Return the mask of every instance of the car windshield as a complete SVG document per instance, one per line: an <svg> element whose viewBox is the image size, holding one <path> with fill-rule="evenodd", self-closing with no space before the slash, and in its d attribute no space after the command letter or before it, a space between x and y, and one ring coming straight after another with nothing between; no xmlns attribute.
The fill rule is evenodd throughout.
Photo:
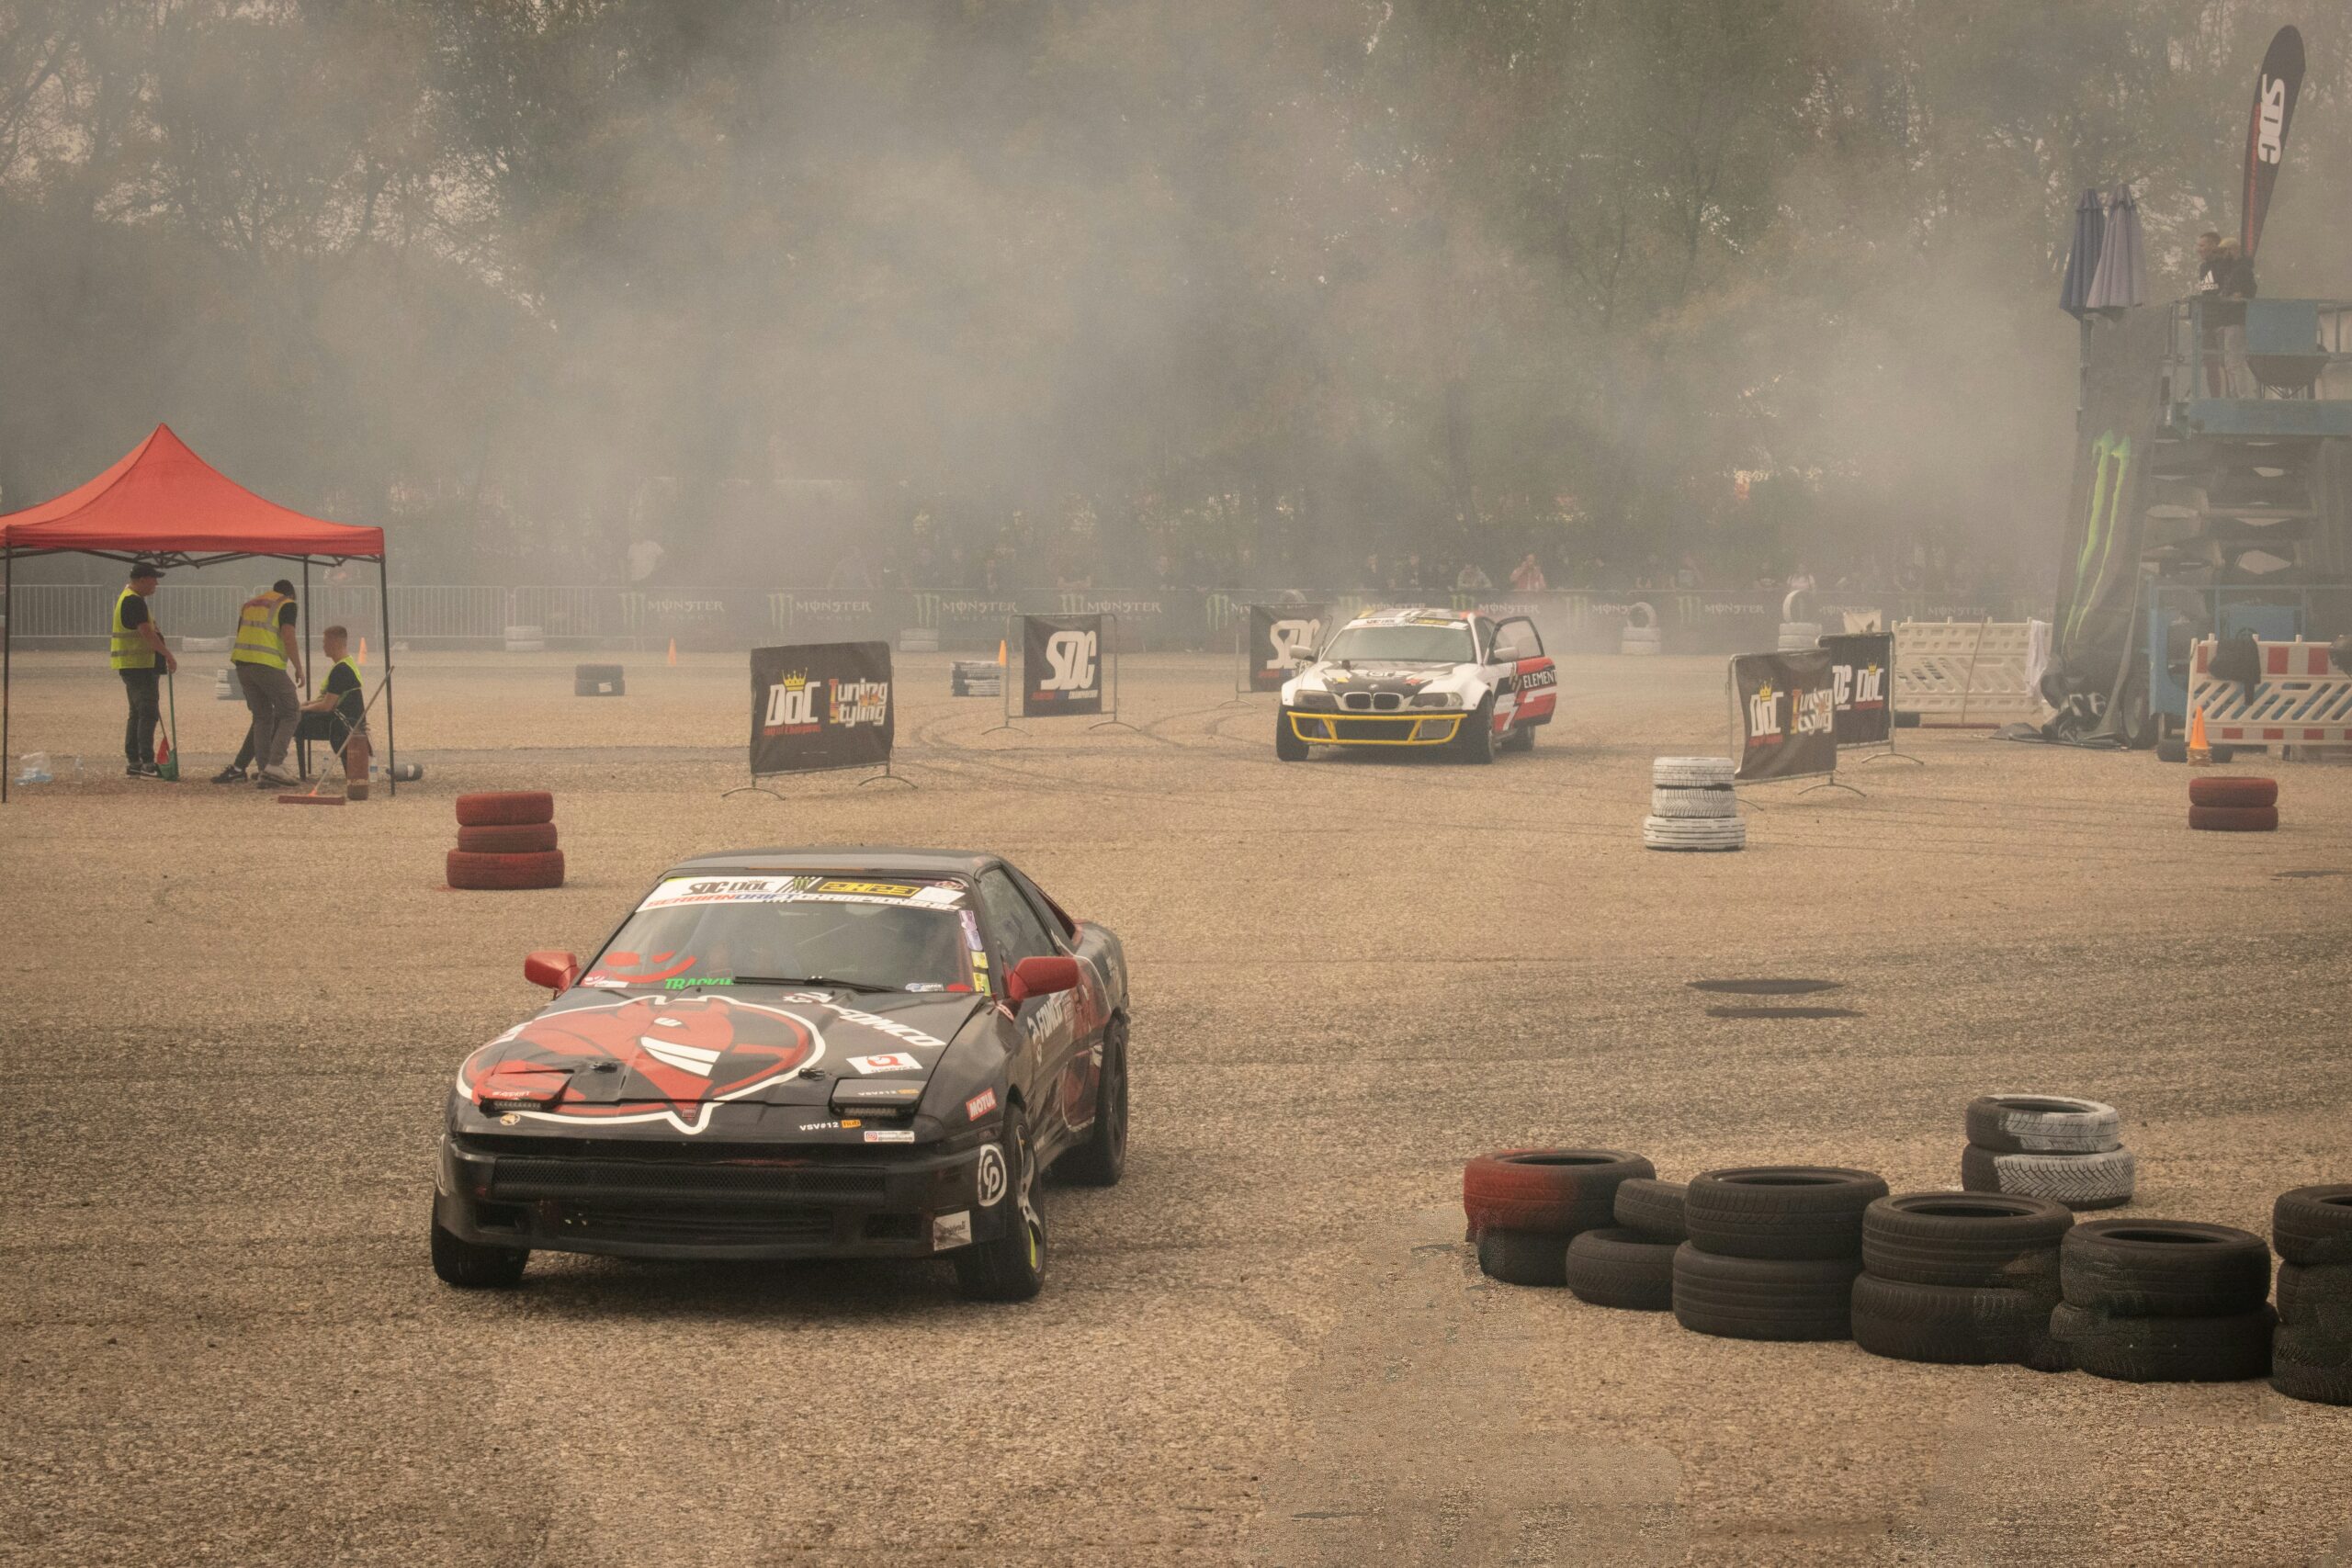
<svg viewBox="0 0 2352 1568"><path fill-rule="evenodd" d="M668 878L642 904L598 957L582 984L679 990L739 983L827 983L870 990L972 990L984 983L985 964L976 962L978 929L963 886L948 884L801 876Z"/></svg>
<svg viewBox="0 0 2352 1568"><path fill-rule="evenodd" d="M1323 656L1328 660L1355 662L1471 662L1476 658L1472 639L1467 625L1453 623L1442 625L1393 625L1350 626L1337 633Z"/></svg>

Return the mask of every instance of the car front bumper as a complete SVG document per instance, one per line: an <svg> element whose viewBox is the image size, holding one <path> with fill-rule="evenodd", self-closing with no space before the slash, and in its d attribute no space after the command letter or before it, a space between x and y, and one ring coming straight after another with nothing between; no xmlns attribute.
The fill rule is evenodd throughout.
<svg viewBox="0 0 2352 1568"><path fill-rule="evenodd" d="M1008 1202L985 1210L977 1203L978 1145L943 1154L909 1150L903 1157L842 1159L837 1148L711 1151L710 1156L646 1158L643 1150L608 1145L546 1151L485 1147L444 1135L438 1155L435 1221L463 1240L479 1244L659 1258L925 1258L1001 1235Z"/></svg>
<svg viewBox="0 0 2352 1568"><path fill-rule="evenodd" d="M1462 710L1431 710L1374 714L1283 709L1283 718L1295 738L1312 744L1350 746L1433 747L1452 744L1468 714Z"/></svg>

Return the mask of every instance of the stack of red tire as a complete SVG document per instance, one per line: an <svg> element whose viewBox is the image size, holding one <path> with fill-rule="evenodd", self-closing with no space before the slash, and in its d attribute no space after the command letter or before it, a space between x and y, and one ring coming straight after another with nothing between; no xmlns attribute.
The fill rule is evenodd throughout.
<svg viewBox="0 0 2352 1568"><path fill-rule="evenodd" d="M1464 1171L1463 1198L1471 1238L1476 1243L1481 1269L1489 1277L1513 1284L1560 1287L1566 1286L1566 1254L1571 1239L1583 1233L1613 1226L1616 1190L1627 1180L1655 1178L1656 1170L1648 1159L1619 1150L1511 1149L1472 1159Z"/></svg>
<svg viewBox="0 0 2352 1568"><path fill-rule="evenodd" d="M499 890L554 888L564 881L564 858L559 847L552 796L548 791L467 793L457 796L458 846L447 854L447 884L455 890Z"/></svg>
<svg viewBox="0 0 2352 1568"><path fill-rule="evenodd" d="M2254 777L2216 775L2190 779L2188 825L2193 829L2230 831L2267 831L2278 829L2278 786L2274 779Z"/></svg>

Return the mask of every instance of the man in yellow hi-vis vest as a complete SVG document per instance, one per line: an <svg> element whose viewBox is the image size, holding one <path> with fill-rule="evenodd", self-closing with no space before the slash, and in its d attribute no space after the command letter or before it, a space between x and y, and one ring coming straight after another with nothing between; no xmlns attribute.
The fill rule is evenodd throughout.
<svg viewBox="0 0 2352 1568"><path fill-rule="evenodd" d="M296 683L301 670L300 643L294 629L298 615L291 581L281 579L241 605L231 659L251 715L258 783L262 788L284 788L296 782L281 769L299 722L300 701Z"/></svg>
<svg viewBox="0 0 2352 1568"><path fill-rule="evenodd" d="M161 573L151 561L133 561L127 583L119 595L110 616L109 658L125 686L130 709L125 735L126 777L153 780L161 776L155 759L154 736L161 722L160 682L162 673L176 671L177 660L166 648L147 601L159 584Z"/></svg>

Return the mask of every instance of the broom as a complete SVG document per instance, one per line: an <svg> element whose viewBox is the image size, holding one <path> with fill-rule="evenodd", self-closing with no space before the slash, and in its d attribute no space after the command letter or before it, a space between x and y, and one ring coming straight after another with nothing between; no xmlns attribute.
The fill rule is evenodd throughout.
<svg viewBox="0 0 2352 1568"><path fill-rule="evenodd" d="M305 793L283 792L275 796L278 804L330 806L340 807L345 804L345 795L324 796L319 794L329 773L322 768L311 790ZM345 736L344 742L332 748L332 754L339 762L351 738L359 732L355 729ZM363 709L363 726L376 701L372 696ZM388 681L379 684L377 696L380 696L388 685Z"/></svg>

